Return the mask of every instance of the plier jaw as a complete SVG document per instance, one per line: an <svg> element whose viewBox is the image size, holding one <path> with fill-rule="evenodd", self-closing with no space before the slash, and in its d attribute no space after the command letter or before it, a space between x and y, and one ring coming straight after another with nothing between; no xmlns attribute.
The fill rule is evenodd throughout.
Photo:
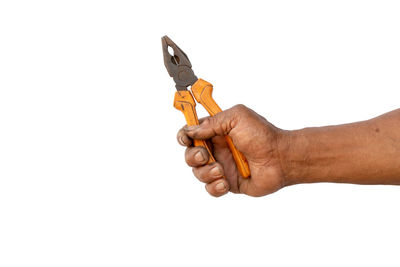
<svg viewBox="0 0 400 267"><path fill-rule="evenodd" d="M192 66L187 56L167 35L162 38L162 45L164 61L165 66L170 76L174 79L176 88L178 91L187 90L187 87L193 85L198 79L192 70ZM168 50L168 46L172 48L174 52L174 55L171 55Z"/></svg>
<svg viewBox="0 0 400 267"><path fill-rule="evenodd" d="M212 97L213 85L201 79L198 79L191 68L192 66L187 56L171 39L166 36L162 37L162 38L162 47L165 66L170 76L174 79L176 89L174 101L174 107L182 112L184 115L188 126L197 125L199 124L195 107L196 105L195 99L199 103L206 109L211 116L213 116L222 111ZM226 141L231 151L239 172L242 177L246 178L250 176L250 171L248 163L244 155L239 151L235 147L232 140L229 136L225 136ZM200 146L205 148L209 155L209 159L208 164L215 162L211 149L205 140L197 140L193 140L195 146ZM168 50L170 46L175 54L171 55ZM190 85L190 90L187 89Z"/></svg>

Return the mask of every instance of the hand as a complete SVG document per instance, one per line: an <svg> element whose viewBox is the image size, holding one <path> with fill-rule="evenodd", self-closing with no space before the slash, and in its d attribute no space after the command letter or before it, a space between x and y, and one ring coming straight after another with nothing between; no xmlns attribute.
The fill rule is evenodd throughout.
<svg viewBox="0 0 400 267"><path fill-rule="evenodd" d="M280 154L278 150L280 138L285 132L277 128L270 123L264 118L243 105L237 105L232 108L222 112L213 117L207 117L201 120L199 126L188 126L184 127L178 132L177 139L180 144L187 147L185 154L185 159L188 165L192 167L194 175L202 182L206 183L206 189L211 195L216 197L224 195L229 191L236 193L241 193L253 196L261 196L275 192L284 186L284 177L281 165ZM237 169L231 153L224 137L225 135L229 135L232 139L237 149L242 152L248 161L251 173L251 177L246 179L241 177ZM211 142L214 156L217 162L212 164L206 165L209 157L207 150L202 147L192 147L192 139L209 139Z"/></svg>

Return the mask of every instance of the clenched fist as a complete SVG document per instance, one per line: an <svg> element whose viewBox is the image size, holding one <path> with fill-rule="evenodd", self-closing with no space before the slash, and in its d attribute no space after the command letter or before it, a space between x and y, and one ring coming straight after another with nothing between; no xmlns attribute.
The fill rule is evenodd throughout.
<svg viewBox="0 0 400 267"><path fill-rule="evenodd" d="M180 144L187 147L185 154L185 158L188 165L192 167L194 175L202 182L206 183L206 190L212 195L217 197L225 194L229 191L236 193L243 193L252 196L262 196L276 191L283 187L285 183L281 163L279 148L279 143L285 132L275 127L264 118L242 104L222 112L213 117L208 117L201 120L199 126L184 127L178 132L177 139ZM231 153L224 137L225 135L229 135L232 139L237 149L242 152L248 161L252 177L244 179L238 171ZM192 139L206 139L210 141L214 156L217 162L210 164L206 164L208 160L209 156L206 149L202 147L192 147Z"/></svg>

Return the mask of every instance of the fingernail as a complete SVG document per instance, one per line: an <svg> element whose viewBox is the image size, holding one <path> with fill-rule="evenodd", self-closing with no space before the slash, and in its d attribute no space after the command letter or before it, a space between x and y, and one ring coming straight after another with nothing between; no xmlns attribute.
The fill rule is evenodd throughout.
<svg viewBox="0 0 400 267"><path fill-rule="evenodd" d="M217 184L215 188L216 190L220 192L224 192L226 189L225 183L223 182L221 182Z"/></svg>
<svg viewBox="0 0 400 267"><path fill-rule="evenodd" d="M198 162L203 162L205 161L205 157L204 157L202 152L200 151L196 153L194 157L194 159Z"/></svg>
<svg viewBox="0 0 400 267"><path fill-rule="evenodd" d="M215 166L215 167L211 169L210 174L215 177L219 177L221 176L221 172L219 167L217 166Z"/></svg>
<svg viewBox="0 0 400 267"><path fill-rule="evenodd" d="M179 138L179 141L181 145L185 145L184 140L183 142L183 138L181 135Z"/></svg>

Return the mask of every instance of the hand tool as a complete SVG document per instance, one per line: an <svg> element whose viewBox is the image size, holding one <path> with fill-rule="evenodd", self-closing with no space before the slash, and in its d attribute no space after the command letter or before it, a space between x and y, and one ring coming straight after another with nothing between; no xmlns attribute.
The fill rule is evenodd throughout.
<svg viewBox="0 0 400 267"><path fill-rule="evenodd" d="M222 111L212 97L213 88L212 84L204 80L197 78L192 69L192 66L186 54L168 37L164 36L162 39L162 46L165 66L169 74L175 82L176 91L174 101L174 107L182 112L184 115L188 126L197 125L199 124L195 107L196 105L192 95L193 94L196 101L202 105L208 112L212 116L213 116ZM246 159L242 153L236 149L231 138L228 136L224 136L231 151L237 167L240 173L244 178L248 178L250 175L250 171L248 163ZM207 150L210 156L208 164L216 161L213 156L210 148L205 140L194 140L194 146L202 146ZM171 47L174 53L172 56L167 49ZM187 89L191 85L191 92Z"/></svg>

